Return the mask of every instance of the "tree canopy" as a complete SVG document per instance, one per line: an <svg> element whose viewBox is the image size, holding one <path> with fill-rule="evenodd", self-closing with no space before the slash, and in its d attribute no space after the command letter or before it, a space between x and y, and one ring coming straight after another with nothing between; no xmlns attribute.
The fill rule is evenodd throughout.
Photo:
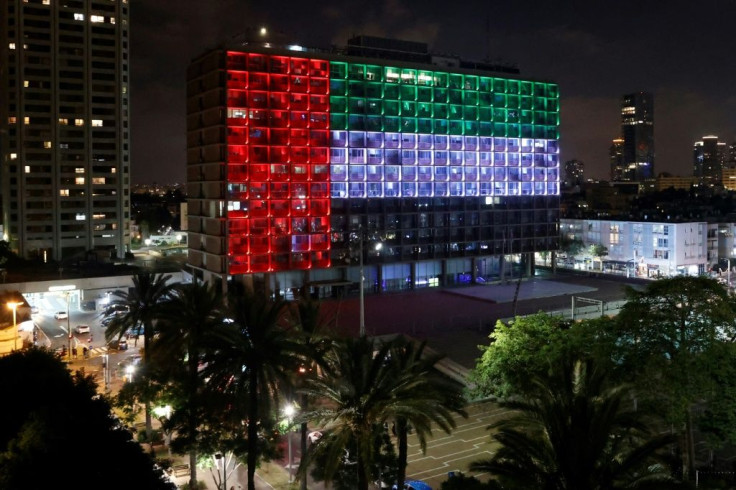
<svg viewBox="0 0 736 490"><path fill-rule="evenodd" d="M47 350L33 348L0 358L0 392L4 394L3 409L4 417L0 429L0 489L23 489L54 488L67 484L80 489L119 489L142 488L163 490L176 488L153 465L153 461L114 415L107 400L96 393L96 385L91 378L82 374L71 375L64 364ZM124 460L124 471L119 467Z"/></svg>

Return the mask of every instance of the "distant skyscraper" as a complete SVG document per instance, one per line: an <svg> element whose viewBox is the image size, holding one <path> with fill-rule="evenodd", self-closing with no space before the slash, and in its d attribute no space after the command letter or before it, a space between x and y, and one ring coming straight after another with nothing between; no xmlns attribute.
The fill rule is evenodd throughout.
<svg viewBox="0 0 736 490"><path fill-rule="evenodd" d="M654 159L655 155L654 144L654 107L652 94L645 92L639 92L632 94L623 95L621 109L622 117L623 157L625 169L622 180L637 181L655 178Z"/></svg>
<svg viewBox="0 0 736 490"><path fill-rule="evenodd" d="M728 150L725 142L719 142L718 136L711 135L702 137L702 139L694 144L694 170L693 175L698 178L701 184L712 186L721 183L722 171L725 165Z"/></svg>
<svg viewBox="0 0 736 490"><path fill-rule="evenodd" d="M48 260L60 260L95 249L108 251L121 258L129 241L129 57L128 30L129 4L127 0L97 0L53 1L3 0L0 5L3 26L0 31L0 150L4 238L20 256Z"/></svg>
<svg viewBox="0 0 736 490"><path fill-rule="evenodd" d="M609 150L609 157L611 173L611 181L623 181L625 169L623 155L623 148L624 142L623 138L617 138L612 141L612 144Z"/></svg>
<svg viewBox="0 0 736 490"><path fill-rule="evenodd" d="M727 164L730 166L736 164L736 142L732 142L728 147L728 151Z"/></svg>
<svg viewBox="0 0 736 490"><path fill-rule="evenodd" d="M565 162L564 169L564 185L567 187L573 187L582 184L584 180L584 162L574 159Z"/></svg>

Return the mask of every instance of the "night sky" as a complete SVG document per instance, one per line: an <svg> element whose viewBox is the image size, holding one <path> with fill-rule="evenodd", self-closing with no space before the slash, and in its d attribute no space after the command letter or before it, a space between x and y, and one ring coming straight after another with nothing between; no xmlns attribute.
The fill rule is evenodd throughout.
<svg viewBox="0 0 736 490"><path fill-rule="evenodd" d="M612 139L620 135L620 97L627 92L646 91L654 93L655 117L655 171L683 175L692 175L692 144L703 135L714 134L729 143L736 139L736 35L733 28L736 17L736 0L666 0L571 1L487 0L479 1L401 0L320 0L314 1L272 0L268 1L222 0L132 0L130 9L132 126L132 183L172 183L185 181L185 73L191 59L250 28L265 27L307 47L343 46L349 37L362 34L426 42L432 52L457 54L468 59L514 62L524 77L558 82L561 94L561 161L577 158L585 163L586 177L609 179L608 152Z"/></svg>

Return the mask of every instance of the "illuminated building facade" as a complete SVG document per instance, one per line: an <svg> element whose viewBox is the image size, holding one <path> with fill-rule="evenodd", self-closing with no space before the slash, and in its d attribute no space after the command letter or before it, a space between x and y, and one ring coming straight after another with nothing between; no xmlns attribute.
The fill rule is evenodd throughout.
<svg viewBox="0 0 736 490"><path fill-rule="evenodd" d="M654 168L655 151L654 146L654 106L652 94L645 92L623 95L621 108L622 118L623 158L624 168L622 178L615 180L638 181L652 179L656 176Z"/></svg>
<svg viewBox="0 0 736 490"><path fill-rule="evenodd" d="M68 259L94 249L122 258L129 243L129 92L128 0L78 0L65 2L44 0L6 0L0 3L3 26L0 32L0 146L4 238L20 256L48 261Z"/></svg>
<svg viewBox="0 0 736 490"><path fill-rule="evenodd" d="M494 278L503 271L503 256L514 259L518 273L530 273L533 252L558 249L560 175L559 154L559 86L475 69L448 68L437 65L321 52L242 46L235 50L216 49L192 61L188 71L188 186L189 266L205 279L250 275L264 278L272 289L286 291L304 284L321 285L348 284L359 280L355 266L363 253L367 282L377 290L393 290Z"/></svg>
<svg viewBox="0 0 736 490"><path fill-rule="evenodd" d="M720 185L722 180L722 173L726 164L727 147L725 142L719 142L718 136L708 135L710 136L703 136L701 140L694 143L693 150L693 175L698 178L700 184L709 186Z"/></svg>

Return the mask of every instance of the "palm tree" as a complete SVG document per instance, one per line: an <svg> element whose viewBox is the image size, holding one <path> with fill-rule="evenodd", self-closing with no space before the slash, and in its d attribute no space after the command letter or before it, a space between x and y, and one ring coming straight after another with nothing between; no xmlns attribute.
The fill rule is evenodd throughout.
<svg viewBox="0 0 736 490"><path fill-rule="evenodd" d="M395 418L396 435L398 442L398 467L397 487L402 489L405 480L408 455L408 433L410 424L414 429L422 450L426 452L427 438L432 432L432 425L435 424L449 434L456 425L453 412L467 418L464 408L466 404L462 385L451 380L437 371L435 366L445 356L426 352L426 342L418 343L400 336L391 342L389 353L393 375L398 378L393 394L394 399L388 408Z"/></svg>
<svg viewBox="0 0 736 490"><path fill-rule="evenodd" d="M521 399L502 402L500 406L514 411L513 415L490 426L498 431L491 437L502 446L490 459L471 463L470 470L489 472L497 477L504 488L536 488L554 490L607 490L630 488L679 488L678 484L666 471L662 449L675 443L672 435L653 435L640 413L629 410L629 390L624 386L608 387L605 373L591 361L579 361L574 355L565 355L559 365L553 367L546 376L536 376L532 381L529 390Z"/></svg>
<svg viewBox="0 0 736 490"><path fill-rule="evenodd" d="M160 316L157 326L159 334L151 346L152 362L158 366L168 379L181 380L174 388L180 392L181 407L176 407L170 420L171 425L178 428L177 445L189 450L190 466L190 488L196 488L197 477L196 469L199 427L202 422L201 418L203 382L199 375L200 362L209 339L217 329L222 327L224 315L224 304L222 295L209 283L195 282L180 284L172 288L167 299L160 304Z"/></svg>
<svg viewBox="0 0 736 490"><path fill-rule="evenodd" d="M322 359L326 347L331 340L326 333L326 328L330 322L322 317L319 302L312 299L311 295L306 295L297 303L298 322L302 335L302 340L307 352L308 358L304 360L304 365L300 369L300 376L296 379L300 381L303 377L311 375L318 366L323 364ZM301 440L300 439L301 454L307 454L307 437L308 429L307 420L303 419L300 424ZM308 395L301 393L301 409L306 410L309 400ZM300 478L300 490L306 490L307 478ZM298 387L302 383L297 382Z"/></svg>
<svg viewBox="0 0 736 490"><path fill-rule="evenodd" d="M121 316L115 318L110 324L106 331L105 336L108 341L116 337L121 338L128 329L139 325L143 325L144 338L143 367L147 366L150 356L148 347L154 333L154 322L157 317L160 302L166 298L170 290L168 283L172 276L167 274L142 273L132 276L133 286L128 292L116 291L112 305L125 307L127 311ZM145 408L146 434L150 440L152 429L151 424L150 401L146 399Z"/></svg>
<svg viewBox="0 0 736 490"><path fill-rule="evenodd" d="M280 301L273 302L244 292L230 298L229 315L233 322L216 332L216 349L209 359L204 374L209 378L211 388L231 394L237 399L245 401L247 416L247 460L248 490L255 490L255 469L263 449L259 439L259 429L268 425L267 417L273 417L280 400L279 391L290 392L294 377L304 358L305 350L295 330L285 326L284 318L286 302Z"/></svg>
<svg viewBox="0 0 736 490"><path fill-rule="evenodd" d="M327 369L321 371L311 378L306 379L306 387L301 390L311 396L326 400L323 406L304 415L324 426L326 434L320 442L312 447L318 449L303 457L300 472L304 473L310 462L327 452L325 460L329 463L324 469L324 478L331 479L344 455L344 450L353 445L356 454L350 458L356 463L357 489L367 490L374 464L374 452L375 431L380 428L393 412L389 409L396 398L395 394L396 380L389 359L390 344L381 344L365 336L357 338L348 338L336 343L333 350L327 355Z"/></svg>

